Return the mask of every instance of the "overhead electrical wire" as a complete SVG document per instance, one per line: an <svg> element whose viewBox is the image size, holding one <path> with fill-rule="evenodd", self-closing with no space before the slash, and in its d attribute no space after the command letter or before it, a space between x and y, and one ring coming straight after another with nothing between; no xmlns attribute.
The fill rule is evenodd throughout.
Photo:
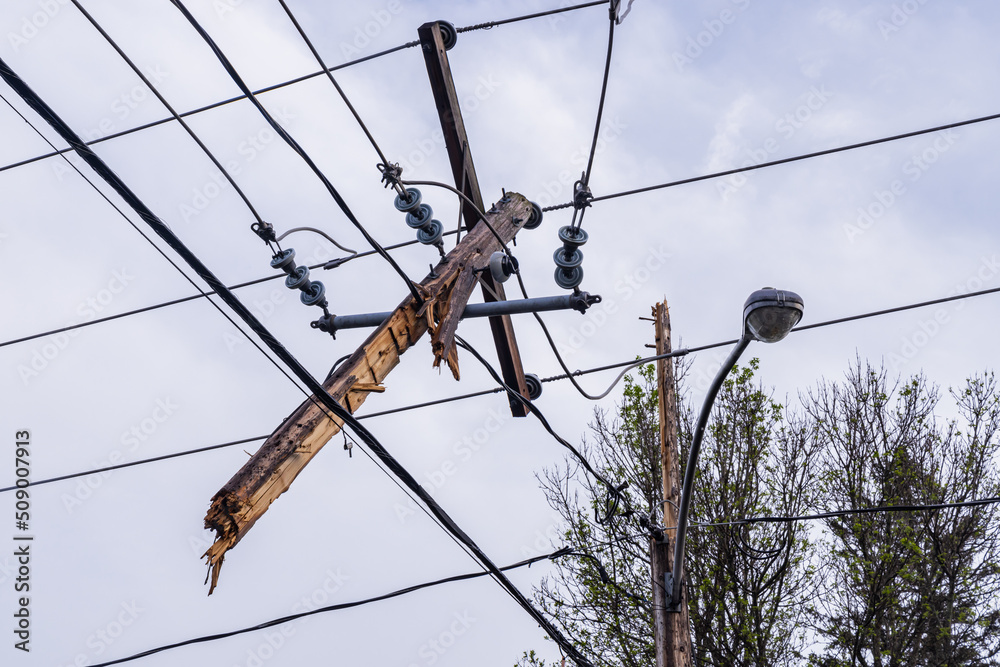
<svg viewBox="0 0 1000 667"><path fill-rule="evenodd" d="M986 116L970 119L857 143L742 167L639 188L591 198L590 202L598 202L702 181L790 163L857 149L970 125L1000 119L1000 113ZM567 208L574 206L574 201L563 204L549 206L544 208L545 212Z"/></svg>
<svg viewBox="0 0 1000 667"><path fill-rule="evenodd" d="M43 100L0 59L0 76L75 149L78 154L110 185L171 248L179 254L220 297L264 342L271 350L302 382L317 400L338 419L347 425L393 475L416 495L452 537L461 543L504 589L542 628L556 642L581 666L592 667L590 663L544 614L537 609L497 567L482 550L453 520L419 483L345 407L339 404L309 372L214 274L131 190L72 130ZM216 580L221 563L216 562L213 573Z"/></svg>
<svg viewBox="0 0 1000 667"><path fill-rule="evenodd" d="M417 303L423 303L423 298L413 282L391 256L371 235L354 214L339 192L305 150L264 107L248 87L227 57L213 39L188 10L180 0L170 0L205 42L234 82L277 134L302 159L321 182L347 218L361 233L371 246L375 250L389 263L406 284L411 294Z"/></svg>
<svg viewBox="0 0 1000 667"><path fill-rule="evenodd" d="M585 200L576 202L571 227L578 229L582 226L583 219L586 209L590 204L589 184L600 133L612 59L616 20L617 2L611 0L609 7L609 29L606 58L592 144L590 149L587 166L579 183L579 189L586 193Z"/></svg>
<svg viewBox="0 0 1000 667"><path fill-rule="evenodd" d="M205 291L200 293L128 311L42 332L0 342L0 348L14 344L24 342L113 320L195 300L213 295L215 291ZM308 266L309 269L328 268L336 268L352 260L377 254L376 250L370 250ZM285 273L279 273L229 286L230 291L286 277ZM420 243L417 238L383 247L387 250L392 250ZM444 236L457 234L456 229L444 232Z"/></svg>
<svg viewBox="0 0 1000 667"><path fill-rule="evenodd" d="M608 0L598 0L589 2L545 11L501 20L487 22L465 27L457 28L455 33L461 33L479 30L488 30L495 27L521 21L545 17L579 9L608 4Z"/></svg>
<svg viewBox="0 0 1000 667"><path fill-rule="evenodd" d="M92 667L110 667L114 665L121 664L169 650L195 644L210 642L265 629L314 615L358 607L393 598L444 584L474 579L488 576L490 572L475 572L459 575L455 575L407 587L377 596L356 601L329 605L310 610L289 615L271 620L252 626L231 631L198 637L154 648L122 658L97 664ZM526 559L497 569L504 572L532 565L543 560L551 560L574 553L572 549L565 547L550 553Z"/></svg>
<svg viewBox="0 0 1000 667"><path fill-rule="evenodd" d="M78 10L105 39L109 44L127 64L153 94L202 150L238 194L259 224L264 222L248 197L232 177L229 172L153 84L142 71L117 43L81 4L78 0L70 0Z"/></svg>
<svg viewBox="0 0 1000 667"><path fill-rule="evenodd" d="M909 513L981 506L993 504L1000 504L1000 497L990 497L981 499L951 503L881 506L830 511L815 514L795 516L769 516L753 517L728 521L704 522L691 522L691 527L719 527L749 525L759 523L792 523L802 521L810 521L862 514L885 513ZM666 530L674 530L676 526L664 528Z"/></svg>
<svg viewBox="0 0 1000 667"><path fill-rule="evenodd" d="M208 297L210 293L205 291L161 248L137 225L102 191L78 168L65 155L61 155L68 165L77 173L145 240L199 292L199 297L204 297L214 307L253 345L281 372L301 390L295 382L281 366L261 348L259 344L230 317L221 307ZM54 147L51 141L7 100L1 93L0 98L49 145ZM0 60L0 74L15 91L20 93L17 87L10 83L14 79L20 83L19 78L7 67L6 63ZM116 315L102 320L114 319ZM32 336L20 340L31 340ZM30 90L21 82L24 88ZM69 328L64 328L59 331L64 331Z"/></svg>
<svg viewBox="0 0 1000 667"><path fill-rule="evenodd" d="M483 356L470 344L461 337L456 335L455 340L459 346L469 351L484 367L498 385L513 399L518 401L536 417L545 429L557 442L570 451L585 469L589 473L607 488L609 495L603 519L596 511L598 523L607 523L611 519L618 504L623 498L628 502L628 497L622 494L627 482L618 485L614 484L592 466L585 456L570 443L558 434L534 403L520 394L520 392L509 386Z"/></svg>
<svg viewBox="0 0 1000 667"><path fill-rule="evenodd" d="M495 21L455 29L459 33L490 28L528 19L537 18L603 4L605 0L560 8L553 10ZM327 71L332 72L344 69L406 49L421 45L418 39L397 46L330 67ZM92 145L155 127L173 121L174 117L168 117L101 137L85 143ZM324 75L326 71L318 71L275 84L253 91L253 95L259 95L303 82ZM221 107L248 98L244 93L230 98L181 113L180 117L188 117ZM0 166L0 172L19 167L64 153L71 152L73 148L65 148L14 163Z"/></svg>
<svg viewBox="0 0 1000 667"><path fill-rule="evenodd" d="M371 132L337 81L297 19L284 0L277 0L320 66L354 117L378 155L381 162L388 169L390 164Z"/></svg>

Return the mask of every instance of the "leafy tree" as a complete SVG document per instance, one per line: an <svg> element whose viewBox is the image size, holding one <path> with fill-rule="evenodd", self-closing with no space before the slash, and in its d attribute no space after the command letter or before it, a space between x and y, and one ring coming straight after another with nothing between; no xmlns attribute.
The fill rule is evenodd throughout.
<svg viewBox="0 0 1000 667"><path fill-rule="evenodd" d="M828 643L824 657L812 660L820 665L876 667L957 665L970 666L996 665L1000 642L1000 527L997 504L927 511L853 514L826 520L828 557L822 559L825 591L816 610L815 626ZM826 506L833 511L876 507L958 503L1000 495L997 454L1000 449L1000 392L992 375L971 378L961 391L953 392L959 419L942 424L934 416L940 395L921 375L891 387L884 371L861 366L860 361L840 384L824 383L810 395L805 407L824 450L821 471Z"/></svg>
<svg viewBox="0 0 1000 667"><path fill-rule="evenodd" d="M650 519L659 524L663 502L660 459L658 397L653 366L642 367L636 379L628 377L616 417L596 409L590 437L582 443L582 451L607 478L629 482L620 515L602 524L606 493L572 461L539 477L549 502L566 523L565 540L575 555L558 560L555 574L543 581L536 593L538 603L597 665L630 667L654 664L649 551ZM804 529L794 527L691 527L687 563L696 660L718 665L784 665L798 652L803 638L796 628L811 575L806 557L809 546ZM723 386L702 449L693 520L726 520L770 512L795 513L808 502L808 480L812 452L803 433L782 423L782 408L752 383L756 360L746 369L738 369ZM685 404L679 407L683 451L687 449L695 415ZM536 665L526 653L521 665ZM675 377L682 378L686 369L678 365Z"/></svg>
<svg viewBox="0 0 1000 667"><path fill-rule="evenodd" d="M761 667L797 664L806 640L803 628L815 582L810 556L812 549L806 525L792 522L726 525L691 530L688 536L686 567L695 661L722 667L752 665ZM721 523L759 516L799 516L816 504L817 498L812 476L818 450L803 419L785 415L785 409L752 381L758 362L754 358L747 367L734 369L718 395L703 443L693 493L690 518L692 525L699 521ZM684 421L689 425L682 437L682 452L689 450L692 416L689 411Z"/></svg>

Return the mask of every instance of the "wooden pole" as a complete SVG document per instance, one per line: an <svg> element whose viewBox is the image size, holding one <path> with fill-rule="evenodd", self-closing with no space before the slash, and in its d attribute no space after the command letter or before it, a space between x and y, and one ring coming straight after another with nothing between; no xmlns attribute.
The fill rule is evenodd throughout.
<svg viewBox="0 0 1000 667"><path fill-rule="evenodd" d="M673 359L657 359L657 382L659 401L660 442L664 505L663 510L663 524L667 529L661 538L651 537L651 560L654 618L654 637L657 667L692 667L692 652L689 617L686 594L682 600L680 612L666 612L671 592L665 588L665 575L671 571L670 529L676 526L678 521L677 510L680 499L681 478L678 439L678 422L673 367ZM671 330L667 302L654 305L653 314L656 332L656 355L671 353Z"/></svg>
<svg viewBox="0 0 1000 667"><path fill-rule="evenodd" d="M476 270L488 266L489 256L501 246L486 225L479 225L468 234L432 271L418 286L424 302L419 304L410 294L323 385L330 395L353 414L370 394L384 391L383 381L402 356L429 329L435 368L445 361L455 379L459 379L458 358L454 339L459 320L477 280ZM280 494L286 490L309 461L341 429L341 422L326 412L316 401L309 399L287 418L248 461L212 499L205 521L206 527L216 532L216 540L205 554L212 573L211 591L215 588L225 554L237 544ZM492 226L505 242L509 242L528 218L532 205L522 196L515 193L508 194L486 214Z"/></svg>
<svg viewBox="0 0 1000 667"><path fill-rule="evenodd" d="M433 21L418 27L418 34L456 185L472 202L463 200L461 204L466 228L472 230L481 222L475 208L483 209L483 201L461 110L439 24ZM506 383L527 398L528 392L513 326L510 315L490 317L490 324L496 346L501 373ZM488 273L483 275L482 295L486 302L505 300L504 287ZM524 404L512 397L508 396L511 411L514 417L524 417L529 413Z"/></svg>

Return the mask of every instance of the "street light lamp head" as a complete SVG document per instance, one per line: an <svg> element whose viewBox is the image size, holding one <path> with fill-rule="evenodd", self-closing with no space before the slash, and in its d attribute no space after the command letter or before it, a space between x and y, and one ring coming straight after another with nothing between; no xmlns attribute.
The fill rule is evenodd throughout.
<svg viewBox="0 0 1000 667"><path fill-rule="evenodd" d="M744 310L744 331L760 342L773 343L782 340L801 319L804 311L804 304L802 298L794 292L769 288L763 288L752 293L745 303Z"/></svg>

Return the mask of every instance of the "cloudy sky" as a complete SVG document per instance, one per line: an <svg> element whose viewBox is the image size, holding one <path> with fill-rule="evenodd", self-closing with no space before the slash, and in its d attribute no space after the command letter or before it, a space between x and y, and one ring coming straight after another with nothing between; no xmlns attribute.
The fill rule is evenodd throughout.
<svg viewBox="0 0 1000 667"><path fill-rule="evenodd" d="M572 368L586 368L636 358L653 339L649 306L666 296L671 306L675 347L708 344L737 337L744 298L764 285L796 290L806 301L806 324L1000 285L993 177L1000 127L989 122L777 167L597 203L587 213L583 288L605 299L587 315L556 312L545 317ZM363 455L349 457L335 438L227 558L217 593L207 598L201 554L212 538L201 526L210 497L237 471L259 442L42 486L32 492L32 652L27 656L13 649L14 546L0 550L5 665L84 665L475 569L475 564ZM598 196L998 113L999 10L994 3L929 0L792 2L733 0L675 3L635 0L616 34L602 133L590 186ZM202 299L0 348L1 439L13 451L15 430L31 431L31 476L40 479L268 434L302 401L302 394L211 305ZM567 202L590 149L607 43L608 11L597 7L463 34L449 55L485 200L495 201L506 187L545 205ZM0 332L6 341L191 295L195 289L60 157L0 170L0 272L5 307ZM491 580L479 579L293 623L284 634L260 632L158 654L134 664L302 665L324 660L346 665L511 665L525 649L557 656L534 622ZM533 419L512 420L503 397L491 396L369 420L365 423L499 565L551 550L558 527L534 476L565 453ZM987 296L794 334L777 346L752 345L763 381L792 400L824 378L839 379L855 357L883 364L894 374L924 373L944 389L996 364L997 299ZM92 141L169 115L87 20L67 0L6 0L0 10L0 56L82 136ZM269 252L248 228L254 217L182 128L172 122L95 145L96 152L229 285L270 275ZM190 124L278 231L305 225L321 228L347 248L369 249L315 177L245 100L190 117ZM386 245L413 238L376 171L377 156L328 80L318 77L259 97L313 157L377 240ZM204 43L167 0L84 0L84 5L180 112L239 94ZM336 76L385 152L412 179L451 179L422 57L407 49L338 72ZM288 0L329 65L340 63L414 40L419 24L440 19L464 26L556 8L556 0L451 3L410 0L340 3ZM276 0L192 0L188 5L254 90L314 72L318 67ZM335 341L307 326L316 314L276 281L238 290L239 296L317 377L364 339L364 331L343 332ZM466 353L461 384L432 369L429 346L413 348L360 414L492 387L488 375ZM406 289L384 261L375 256L319 272L337 314L390 310ZM570 211L549 212L540 228L522 233L515 251L532 296L558 294L551 256ZM565 383L548 383L538 404L564 438L579 442L594 408ZM50 152L48 146L9 106L0 102L0 167ZM533 318L515 317L524 366L544 378L560 371ZM310 264L344 255L321 237L306 234L286 241ZM699 402L726 349L695 356L691 399ZM392 253L410 276L421 279L436 252L414 245ZM448 228L456 224L457 202L447 191L424 188L424 197ZM9 88L0 93L61 149L65 144ZM487 324L469 320L460 333L495 359ZM511 574L525 593L548 571L542 564ZM14 497L5 493L6 534L14 535ZM589 390L603 390L614 374L587 376ZM3 487L15 480L12 455L0 472Z"/></svg>

